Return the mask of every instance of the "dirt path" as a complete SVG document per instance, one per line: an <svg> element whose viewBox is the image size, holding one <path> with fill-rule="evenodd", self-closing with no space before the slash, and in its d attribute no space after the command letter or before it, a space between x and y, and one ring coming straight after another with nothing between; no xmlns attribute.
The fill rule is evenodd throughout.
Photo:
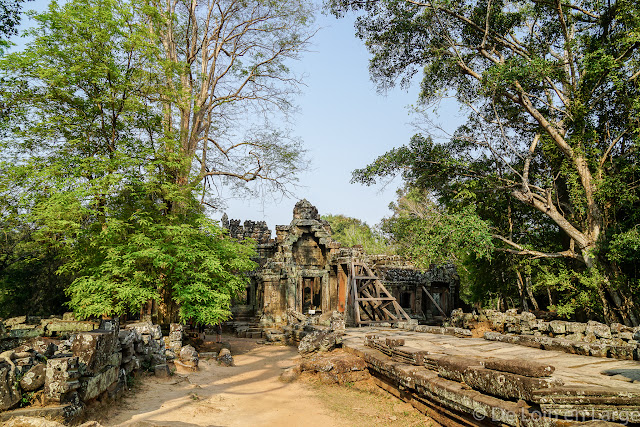
<svg viewBox="0 0 640 427"><path fill-rule="evenodd" d="M143 380L134 394L119 402L104 415L101 423L108 426L315 426L321 427L353 425L345 415L340 415L329 409L315 395L312 389L303 383L284 383L279 380L282 370L295 364L297 353L293 347L259 345L249 339L231 339L230 344L236 367L222 367L212 360L200 360L200 371L185 377L176 375L165 380L150 377Z"/></svg>

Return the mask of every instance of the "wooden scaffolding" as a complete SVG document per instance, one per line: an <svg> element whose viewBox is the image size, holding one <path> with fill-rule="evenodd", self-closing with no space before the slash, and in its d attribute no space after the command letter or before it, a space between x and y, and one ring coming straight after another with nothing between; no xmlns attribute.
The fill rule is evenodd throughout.
<svg viewBox="0 0 640 427"><path fill-rule="evenodd" d="M349 301L353 304L355 323L358 326L384 323L393 323L410 320L409 316L400 305L370 268L364 262L353 260L350 266L350 289Z"/></svg>

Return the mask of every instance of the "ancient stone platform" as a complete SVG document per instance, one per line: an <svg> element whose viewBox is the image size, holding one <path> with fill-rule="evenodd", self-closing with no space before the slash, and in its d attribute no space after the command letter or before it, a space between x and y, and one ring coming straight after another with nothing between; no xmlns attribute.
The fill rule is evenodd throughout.
<svg viewBox="0 0 640 427"><path fill-rule="evenodd" d="M509 343L488 341L480 338L466 338L388 328L348 328L342 345L345 349L365 358L371 371L384 383L380 385L435 417L438 422L447 425L480 425L495 424L543 426L568 425L594 418L617 422L640 423L640 362L578 355L526 347ZM550 378L534 378L486 369L485 361L494 359L529 362L556 367ZM499 383L513 381L517 386L531 384L544 384L545 389L541 391L535 386L525 394L526 398L514 398L498 390ZM472 382L478 375L490 373L484 386L478 386ZM459 379L455 381L457 375L447 377L447 367L459 365ZM383 346L370 345L373 336ZM388 343L390 351L385 354L384 342Z"/></svg>

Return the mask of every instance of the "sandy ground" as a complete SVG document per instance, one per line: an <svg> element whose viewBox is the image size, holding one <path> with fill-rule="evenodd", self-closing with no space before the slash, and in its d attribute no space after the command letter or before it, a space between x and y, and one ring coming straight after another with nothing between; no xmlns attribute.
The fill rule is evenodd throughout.
<svg viewBox="0 0 640 427"><path fill-rule="evenodd" d="M321 427L353 425L348 416L331 410L315 394L313 388L303 382L284 383L278 379L282 371L296 363L298 357L295 347L257 345L256 340L224 337L229 340L236 367L219 366L214 360L200 360L200 370L187 376L175 375L167 379L143 378L128 397L118 402L101 415L100 422L107 426L289 426Z"/></svg>

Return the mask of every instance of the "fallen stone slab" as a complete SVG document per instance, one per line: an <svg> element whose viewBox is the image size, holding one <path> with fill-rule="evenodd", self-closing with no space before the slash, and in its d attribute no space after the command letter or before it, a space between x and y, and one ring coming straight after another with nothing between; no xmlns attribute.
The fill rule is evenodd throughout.
<svg viewBox="0 0 640 427"><path fill-rule="evenodd" d="M0 364L0 410L7 410L17 405L21 398L21 393L14 385L16 381L16 373L14 368L8 363L4 362Z"/></svg>
<svg viewBox="0 0 640 427"><path fill-rule="evenodd" d="M489 369L476 367L468 367L464 373L464 382L471 387L477 390L499 397L510 400L519 400L532 401L533 391L539 389L555 387L563 385L562 381L558 379L546 378L535 378L504 372L494 371Z"/></svg>
<svg viewBox="0 0 640 427"><path fill-rule="evenodd" d="M516 359L504 359L492 358L490 359L485 359L484 364L485 368L503 372L507 372L536 378L543 377L550 377L555 370L554 366L538 363L533 361Z"/></svg>
<svg viewBox="0 0 640 427"><path fill-rule="evenodd" d="M60 423L54 424L46 424L46 422L55 422L49 420L60 420L66 422L70 422L81 414L84 408L82 405L65 404L63 405L50 405L43 407L32 407L22 408L0 413L0 421L3 426L16 426L53 427L64 426ZM82 425L89 425L88 422Z"/></svg>
<svg viewBox="0 0 640 427"><path fill-rule="evenodd" d="M445 356L440 358L436 361L436 365L438 373L441 377L454 381L460 382L464 382L464 374L467 369L472 366L482 367L483 359L475 357L449 356Z"/></svg>
<svg viewBox="0 0 640 427"><path fill-rule="evenodd" d="M341 331L321 330L307 335L302 339L298 347L298 351L302 354L311 353L317 351L329 351L342 343L342 337L343 333Z"/></svg>
<svg viewBox="0 0 640 427"><path fill-rule="evenodd" d="M44 319L41 324L44 328L44 334L48 336L66 334L78 332L88 332L97 329L99 325L95 322L87 321L68 321L53 319Z"/></svg>
<svg viewBox="0 0 640 427"><path fill-rule="evenodd" d="M532 394L532 402L540 404L560 404L583 405L604 405L633 406L640 407L640 390L637 392L621 391L610 388L600 387L565 386L563 387L556 387L540 390L535 390Z"/></svg>
<svg viewBox="0 0 640 427"><path fill-rule="evenodd" d="M33 366L24 374L20 380L20 387L23 391L27 391L27 392L36 390L40 388L44 385L45 380L46 366L44 363L40 363Z"/></svg>
<svg viewBox="0 0 640 427"><path fill-rule="evenodd" d="M305 371L320 372L327 372L332 371L338 373L342 373L356 371L363 371L367 369L367 363L361 358L349 353L336 351L336 352L329 353L325 356L315 356L305 359L301 363L301 370Z"/></svg>

